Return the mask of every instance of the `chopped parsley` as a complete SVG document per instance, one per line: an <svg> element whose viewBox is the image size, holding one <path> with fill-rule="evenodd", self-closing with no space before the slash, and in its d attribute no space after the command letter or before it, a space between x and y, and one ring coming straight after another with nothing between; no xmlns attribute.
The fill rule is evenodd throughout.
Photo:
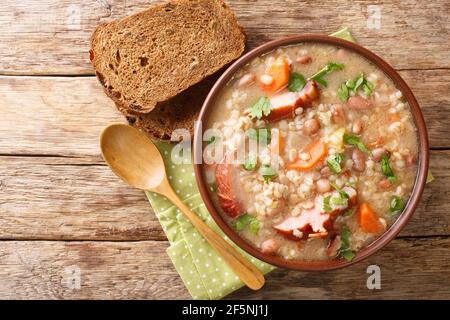
<svg viewBox="0 0 450 320"><path fill-rule="evenodd" d="M393 215L395 215L401 213L405 207L406 204L402 198L398 196L393 196L390 201L390 203L389 212Z"/></svg>
<svg viewBox="0 0 450 320"><path fill-rule="evenodd" d="M337 94L340 100L344 102L348 100L350 96L350 92L357 93L357 91L361 89L367 98L372 92L374 87L373 84L366 79L365 78L363 73L360 73L356 79L352 80L348 80L342 83L338 89Z"/></svg>
<svg viewBox="0 0 450 320"><path fill-rule="evenodd" d="M341 164L344 160L344 155L340 153L339 154L331 155L327 158L327 164L330 169L333 173L338 174L342 172Z"/></svg>
<svg viewBox="0 0 450 320"><path fill-rule="evenodd" d="M387 178L390 182L394 182L396 181L396 177L391 167L389 161L389 159L386 154L382 155L380 163L381 163L381 166L382 172Z"/></svg>
<svg viewBox="0 0 450 320"><path fill-rule="evenodd" d="M349 217L353 215L354 211L353 209L349 209L343 213L344 218L345 217Z"/></svg>
<svg viewBox="0 0 450 320"><path fill-rule="evenodd" d="M344 64L330 62L325 65L325 66L312 76L308 80L313 80L322 85L326 87L329 84L322 78L326 75L332 72L333 71L343 70L344 66Z"/></svg>
<svg viewBox="0 0 450 320"><path fill-rule="evenodd" d="M255 154L250 154L245 160L243 164L243 168L248 171L254 170L256 168L257 162L257 158Z"/></svg>
<svg viewBox="0 0 450 320"><path fill-rule="evenodd" d="M249 228L250 232L256 235L258 234L260 227L260 222L253 216L247 213L237 218L233 225L236 231L241 231L245 229L247 227Z"/></svg>
<svg viewBox="0 0 450 320"><path fill-rule="evenodd" d="M337 94L338 98L342 101L347 101L349 97L349 89L346 84L347 83L342 83L340 87L338 89Z"/></svg>
<svg viewBox="0 0 450 320"><path fill-rule="evenodd" d="M335 197L331 198L331 202L336 205L338 205L347 206L348 204L348 198L340 196L341 197Z"/></svg>
<svg viewBox="0 0 450 320"><path fill-rule="evenodd" d="M331 195L327 195L329 196L324 197L323 202L323 210L328 213L329 212L333 211L332 210L330 203Z"/></svg>
<svg viewBox="0 0 450 320"><path fill-rule="evenodd" d="M254 118L260 119L264 116L268 116L270 114L272 106L271 105L270 100L266 97L264 96L259 98L257 102L248 109L249 115L252 119L256 119Z"/></svg>
<svg viewBox="0 0 450 320"><path fill-rule="evenodd" d="M348 134L344 134L343 139L344 143L348 145L351 145L355 146L360 150L365 153L370 153L366 146L364 144L360 139L360 138L355 135Z"/></svg>
<svg viewBox="0 0 450 320"><path fill-rule="evenodd" d="M296 92L302 89L306 85L306 81L303 75L299 74L300 73L293 72L290 76L288 84L288 90L292 92Z"/></svg>
<svg viewBox="0 0 450 320"><path fill-rule="evenodd" d="M277 176L278 175L276 171L272 168L269 166L265 165L260 168L259 172L263 178L265 182L267 182L271 179Z"/></svg>
<svg viewBox="0 0 450 320"><path fill-rule="evenodd" d="M350 250L350 239L352 235L352 234L348 227L344 226L341 230L340 237L341 241L341 245L338 253L340 257L344 258L348 261L352 261L355 255L354 251Z"/></svg>

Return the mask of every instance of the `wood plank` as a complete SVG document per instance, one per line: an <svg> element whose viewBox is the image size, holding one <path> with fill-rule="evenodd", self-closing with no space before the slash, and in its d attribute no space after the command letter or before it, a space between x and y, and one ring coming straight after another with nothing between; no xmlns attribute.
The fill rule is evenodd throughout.
<svg viewBox="0 0 450 320"><path fill-rule="evenodd" d="M406 69L447 68L450 64L450 57L447 53L447 44L450 32L450 22L446 13L450 11L450 4L447 0L429 1L384 1L376 5L380 12L381 23L380 28L372 28L370 8L375 3L368 1L348 2L337 0L319 2L310 0L306 1L288 0L277 6L270 0L251 1L243 0L227 0L236 13L239 21L247 32L249 49L266 41L286 35L304 33L315 33L328 34L346 26L350 27L360 43L387 59L395 68ZM4 0L0 9L0 74L92 74L88 53L90 35L98 24L136 12L157 1L139 0L86 1L80 0L30 0L26 1Z"/></svg>
<svg viewBox="0 0 450 320"><path fill-rule="evenodd" d="M3 241L0 246L0 298L5 299L167 299L190 298L168 257L165 252L168 243L159 241L123 242ZM239 290L228 297L234 299L367 299L373 298L392 299L450 299L449 262L450 238L411 238L394 240L390 245L369 259L345 269L322 273L310 273L282 270L278 270L267 276L266 285L258 293L244 288ZM366 270L369 265L378 265L381 269L381 290L370 290L366 288L367 275ZM71 281L80 273L80 281Z"/></svg>
<svg viewBox="0 0 450 320"><path fill-rule="evenodd" d="M0 154L39 154L73 156L92 156L99 159L98 136L103 126L114 121L125 121L115 108L111 100L106 97L96 79L92 77L28 77L0 76L0 150ZM410 85L421 105L428 127L431 147L450 147L450 127L447 122L450 117L450 70L409 70L400 73Z"/></svg>
<svg viewBox="0 0 450 320"><path fill-rule="evenodd" d="M158 299L165 299L188 298L189 295L165 251L168 246L167 242L88 242L7 241L0 243L0 299ZM80 273L80 282L71 280Z"/></svg>
<svg viewBox="0 0 450 320"><path fill-rule="evenodd" d="M8 157L2 156L0 160L0 239L31 239L54 240L58 239L75 240L165 240L166 238L143 193L127 186L110 172L109 168L96 161L78 158L26 157ZM431 167L437 180L427 187L419 208L400 236L419 236L450 235L450 215L444 213L450 212L450 206L447 200L450 196L450 185L444 182L450 180L450 151L432 151Z"/></svg>
<svg viewBox="0 0 450 320"><path fill-rule="evenodd" d="M85 159L34 157L0 157L0 239L34 239L125 240L166 239L160 225L143 192L130 187L119 179L102 163Z"/></svg>
<svg viewBox="0 0 450 320"><path fill-rule="evenodd" d="M279 270L270 275L264 288L256 293L244 288L228 297L230 299L448 299L450 295L450 265L449 260L450 238L412 238L395 240L375 255L355 265L345 269L319 273L308 273L292 271ZM366 284L368 276L367 267L371 265L376 265L380 267L381 273L381 290L368 290Z"/></svg>

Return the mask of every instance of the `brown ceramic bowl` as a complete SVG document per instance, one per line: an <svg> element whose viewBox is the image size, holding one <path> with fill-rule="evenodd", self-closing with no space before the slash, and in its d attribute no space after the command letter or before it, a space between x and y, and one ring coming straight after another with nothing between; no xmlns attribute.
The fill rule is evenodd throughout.
<svg viewBox="0 0 450 320"><path fill-rule="evenodd" d="M354 43L330 36L316 35L297 35L283 38L266 43L252 50L240 58L227 69L215 84L206 99L199 116L199 122L204 123L208 116L210 108L214 105L215 100L224 85L231 79L234 73L254 58L282 46L308 42L328 44L347 49L360 54L373 63L392 79L397 88L401 91L411 107L412 114L418 131L419 145L418 171L412 194L403 212L386 232L373 242L359 251L351 262L343 260L338 260L311 262L305 261L287 260L277 256L268 255L263 253L242 238L227 224L218 211L209 195L203 173L201 162L199 158L202 154L202 129L200 125L195 129L194 144L194 169L200 192L205 204L215 221L228 237L244 250L253 256L272 265L284 268L308 271L318 271L335 269L345 267L360 261L376 252L388 244L402 229L410 218L417 207L421 198L426 181L428 169L429 156L427 131L421 110L413 94L408 86L398 73L382 59L370 51Z"/></svg>

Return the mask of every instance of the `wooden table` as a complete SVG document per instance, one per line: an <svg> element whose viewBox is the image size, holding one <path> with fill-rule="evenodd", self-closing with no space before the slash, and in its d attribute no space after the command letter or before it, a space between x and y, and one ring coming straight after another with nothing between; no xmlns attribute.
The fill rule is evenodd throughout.
<svg viewBox="0 0 450 320"><path fill-rule="evenodd" d="M148 0L3 0L0 10L0 298L13 299L64 299L97 298L128 299L132 298L163 299L190 297L165 252L168 243L143 193L127 186L112 174L100 157L97 137L103 126L113 121L124 121L97 82L89 62L89 37L97 24L135 12L148 6ZM381 14L381 29L372 29L367 22L375 1L247 1L228 1L247 33L249 48L271 39L295 33L330 33L348 25L360 43L383 57L397 69L411 87L421 105L428 125L431 149L431 167L436 180L427 187L419 209L398 238L376 255L354 266L342 270L318 274L279 270L267 276L267 285L257 293L242 288L229 298L297 299L338 298L450 298L450 110L449 2L445 0L429 1L383 1L378 4ZM381 290L370 290L366 288L367 267L373 263L381 267Z"/></svg>

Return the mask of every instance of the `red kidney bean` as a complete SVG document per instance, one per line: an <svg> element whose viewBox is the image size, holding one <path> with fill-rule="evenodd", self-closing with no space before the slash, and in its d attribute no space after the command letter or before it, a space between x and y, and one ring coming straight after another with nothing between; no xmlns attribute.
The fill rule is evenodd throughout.
<svg viewBox="0 0 450 320"><path fill-rule="evenodd" d="M297 57L296 62L302 64L307 64L311 62L312 60L313 59L309 56L304 55L306 56L301 56Z"/></svg>
<svg viewBox="0 0 450 320"><path fill-rule="evenodd" d="M275 254L278 249L279 249L280 245L277 240L273 238L270 238L266 240L261 244L261 251L266 254Z"/></svg>
<svg viewBox="0 0 450 320"><path fill-rule="evenodd" d="M320 128L320 124L318 120L314 118L306 121L304 125L304 133L307 135L312 135L318 132Z"/></svg>
<svg viewBox="0 0 450 320"><path fill-rule="evenodd" d="M319 179L316 183L316 187L318 192L320 193L324 193L330 191L331 187L330 183L327 179L321 178L323 179Z"/></svg>
<svg viewBox="0 0 450 320"><path fill-rule="evenodd" d="M384 178L382 179L378 182L378 188L382 190L384 190L389 189L392 185L390 181L388 179Z"/></svg>
<svg viewBox="0 0 450 320"><path fill-rule="evenodd" d="M320 173L322 177L329 177L332 173L329 167L327 166L323 167L320 171Z"/></svg>
<svg viewBox="0 0 450 320"><path fill-rule="evenodd" d="M386 149L379 147L381 148L376 148L372 150L372 157L374 161L378 162L380 161L382 156L385 155L389 155Z"/></svg>
<svg viewBox="0 0 450 320"><path fill-rule="evenodd" d="M407 166L410 166L416 163L416 156L414 155L407 155L405 159Z"/></svg>
<svg viewBox="0 0 450 320"><path fill-rule="evenodd" d="M348 107L352 109L359 110L364 110L368 109L372 107L372 105L369 100L360 96L352 96L354 97L350 97L347 103Z"/></svg>
<svg viewBox="0 0 450 320"><path fill-rule="evenodd" d="M354 148L352 153L353 167L354 170L361 172L365 170L366 164L365 165L366 156L362 151L356 148Z"/></svg>

